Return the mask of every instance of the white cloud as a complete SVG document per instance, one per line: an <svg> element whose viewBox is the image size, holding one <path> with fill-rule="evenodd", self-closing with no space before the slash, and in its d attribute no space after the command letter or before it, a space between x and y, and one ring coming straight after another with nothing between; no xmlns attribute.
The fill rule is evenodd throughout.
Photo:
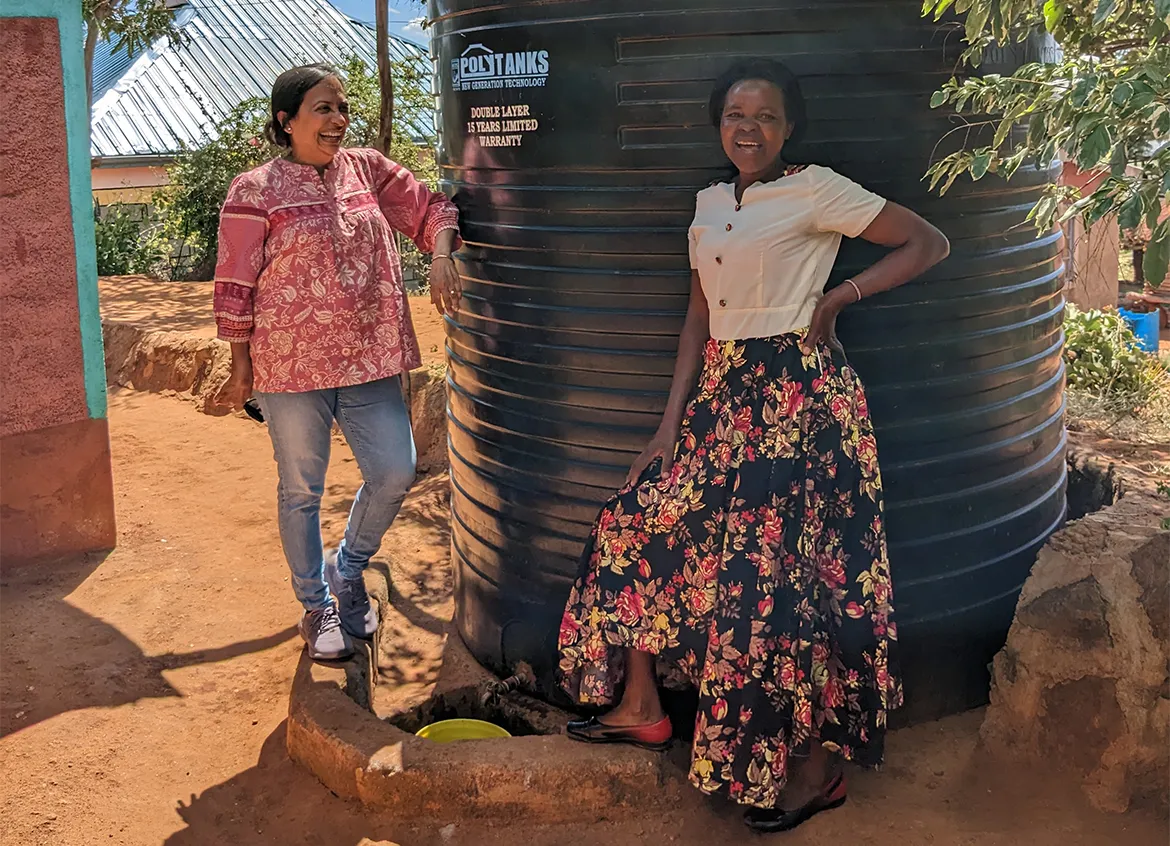
<svg viewBox="0 0 1170 846"><path fill-rule="evenodd" d="M404 33L421 35L424 31L424 25L427 19L424 17L418 17L409 21L403 28Z"/></svg>

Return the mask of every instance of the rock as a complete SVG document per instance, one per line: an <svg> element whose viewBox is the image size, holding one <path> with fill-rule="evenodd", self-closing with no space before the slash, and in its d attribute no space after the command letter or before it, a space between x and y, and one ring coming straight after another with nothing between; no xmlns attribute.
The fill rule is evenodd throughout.
<svg viewBox="0 0 1170 846"><path fill-rule="evenodd" d="M1138 601L1149 617L1156 638L1163 643L1170 639L1170 586L1166 577L1167 559L1167 545L1164 538L1155 537L1133 553L1133 574L1142 590Z"/></svg>
<svg viewBox="0 0 1170 846"><path fill-rule="evenodd" d="M1032 602L1017 609L1016 619L1023 625L1035 628L1044 628L1050 635L1069 641L1069 647L1090 649L1110 643L1109 629L1105 617L1105 603L1094 580L1086 578L1070 586L1051 590Z"/></svg>
<svg viewBox="0 0 1170 846"><path fill-rule="evenodd" d="M1063 766L1086 772L1093 772L1105 754L1125 730L1124 716L1117 701L1117 682L1111 679L1089 677L1059 684L1046 690L1042 695L1041 704L1040 743L1053 760L1061 761Z"/></svg>
<svg viewBox="0 0 1170 846"><path fill-rule="evenodd" d="M147 331L131 324L105 321L103 329L107 383L155 393L173 392L194 401L202 412L217 416L231 413L230 407L218 403L218 392L230 374L231 353L229 345L222 341L190 333L169 331Z"/></svg>
<svg viewBox="0 0 1170 846"><path fill-rule="evenodd" d="M1134 802L1166 806L1170 785L1170 553L1170 533L1161 529L1162 501L1134 491L1107 508L1068 525L1049 539L1023 589L1006 645L994 661L991 700L981 732L986 749L996 757L1030 763L1079 780L1091 803L1098 809L1123 812Z"/></svg>
<svg viewBox="0 0 1170 846"><path fill-rule="evenodd" d="M420 472L441 470L447 468L447 446L446 374L444 369L424 367L410 372L410 387L411 421L416 447L418 468Z"/></svg>

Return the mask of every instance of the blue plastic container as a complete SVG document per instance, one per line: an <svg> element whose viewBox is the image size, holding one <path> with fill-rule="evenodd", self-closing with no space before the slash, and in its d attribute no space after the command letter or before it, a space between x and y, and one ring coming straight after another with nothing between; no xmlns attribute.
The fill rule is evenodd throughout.
<svg viewBox="0 0 1170 846"><path fill-rule="evenodd" d="M1138 345L1144 351L1155 354L1159 351L1159 314L1157 310L1147 313L1132 312L1125 309L1119 309L1119 313L1135 334Z"/></svg>

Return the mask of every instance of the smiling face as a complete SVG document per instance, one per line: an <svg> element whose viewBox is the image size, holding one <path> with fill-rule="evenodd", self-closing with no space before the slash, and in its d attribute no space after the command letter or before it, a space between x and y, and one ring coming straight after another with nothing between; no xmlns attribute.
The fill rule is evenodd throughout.
<svg viewBox="0 0 1170 846"><path fill-rule="evenodd" d="M308 91L295 115L290 116L285 112L280 112L278 116L290 137L292 158L299 163L320 167L329 165L340 148L350 122L348 101L340 80L335 77L327 77Z"/></svg>
<svg viewBox="0 0 1170 846"><path fill-rule="evenodd" d="M793 128L786 116L783 92L776 85L762 80L746 79L733 85L726 96L720 126L722 145L725 153L740 173L742 178L750 182L767 174L782 162L781 155L784 144L792 134Z"/></svg>

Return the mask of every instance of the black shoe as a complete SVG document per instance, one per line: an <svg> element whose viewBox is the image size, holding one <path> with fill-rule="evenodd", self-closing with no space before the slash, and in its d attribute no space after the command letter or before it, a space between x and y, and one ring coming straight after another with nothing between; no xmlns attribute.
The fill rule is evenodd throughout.
<svg viewBox="0 0 1170 846"><path fill-rule="evenodd" d="M768 810L753 808L744 813L744 821L752 829L761 833L777 833L792 830L821 812L839 808L846 802L847 793L844 775L840 773L824 788L821 794L799 808L791 810L776 809Z"/></svg>

